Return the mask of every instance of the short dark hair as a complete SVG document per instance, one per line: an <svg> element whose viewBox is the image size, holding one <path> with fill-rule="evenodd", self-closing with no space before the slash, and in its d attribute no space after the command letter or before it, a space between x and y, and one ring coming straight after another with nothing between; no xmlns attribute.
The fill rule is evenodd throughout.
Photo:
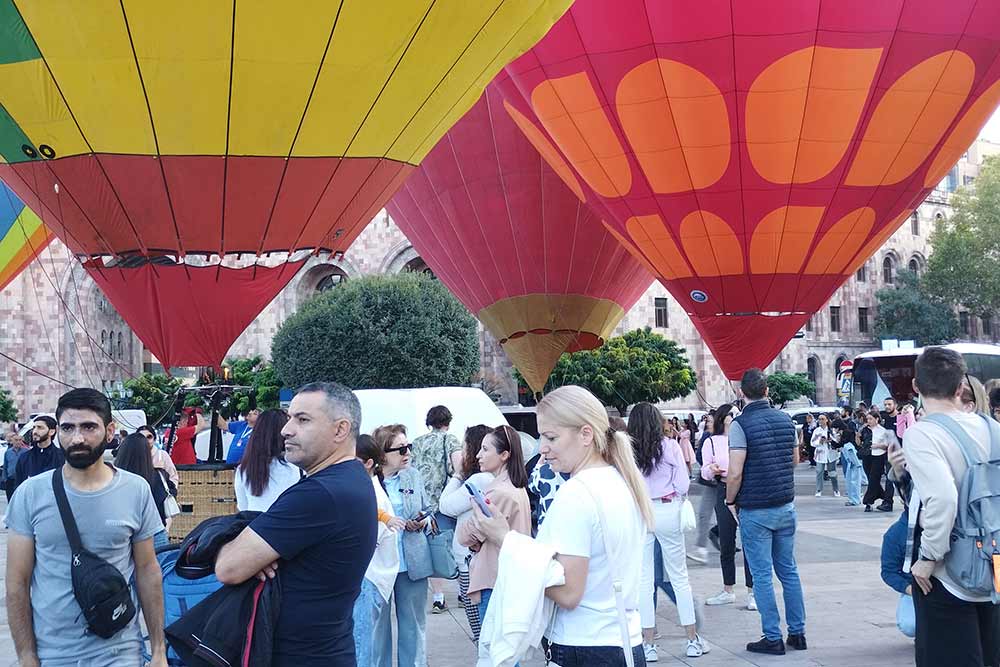
<svg viewBox="0 0 1000 667"><path fill-rule="evenodd" d="M439 405L433 407L428 411L425 422L427 426L436 429L450 426L453 416L449 409L443 405Z"/></svg>
<svg viewBox="0 0 1000 667"><path fill-rule="evenodd" d="M329 408L328 412L331 418L338 419L346 418L351 422L352 432L355 442L360 433L360 428L362 416L360 403L356 395L346 386L333 382L313 382L300 387L296 393L323 393L326 397Z"/></svg>
<svg viewBox="0 0 1000 667"><path fill-rule="evenodd" d="M91 388L76 388L62 395L58 401L56 411L56 421L58 421L65 410L72 409L91 410L100 416L106 428L112 421L112 408L109 400L103 393Z"/></svg>
<svg viewBox="0 0 1000 667"><path fill-rule="evenodd" d="M749 368L743 375L741 381L741 388L745 397L751 400L758 400L764 398L767 388L767 377L761 369L757 368Z"/></svg>
<svg viewBox="0 0 1000 667"><path fill-rule="evenodd" d="M50 416L46 415L42 415L35 418L33 422L42 422L51 430L56 430L58 425L56 420Z"/></svg>
<svg viewBox="0 0 1000 667"><path fill-rule="evenodd" d="M915 364L915 381L920 394L924 397L945 399L955 397L968 371L964 359L960 353L944 347L927 347L918 357Z"/></svg>

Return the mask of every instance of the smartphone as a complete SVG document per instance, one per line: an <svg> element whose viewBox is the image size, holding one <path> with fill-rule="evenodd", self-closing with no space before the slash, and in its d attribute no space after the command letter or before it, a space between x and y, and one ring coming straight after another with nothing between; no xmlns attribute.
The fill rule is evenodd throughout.
<svg viewBox="0 0 1000 667"><path fill-rule="evenodd" d="M486 517L491 517L492 515L491 511L482 492L475 486L467 482L463 484L467 491L476 503L477 505Z"/></svg>
<svg viewBox="0 0 1000 667"><path fill-rule="evenodd" d="M429 512L425 511L421 511L417 516L415 516L412 520L416 522L420 522L424 520L429 516Z"/></svg>

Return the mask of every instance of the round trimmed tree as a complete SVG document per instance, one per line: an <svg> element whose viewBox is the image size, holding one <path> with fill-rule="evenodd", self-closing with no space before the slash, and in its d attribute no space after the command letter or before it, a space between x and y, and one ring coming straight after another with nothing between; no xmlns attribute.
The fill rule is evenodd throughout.
<svg viewBox="0 0 1000 667"><path fill-rule="evenodd" d="M308 301L278 329L272 344L272 359L275 372L286 386L295 387L314 381L336 381L354 389L467 385L481 366L476 321L442 283L424 274L407 272L398 275L365 277L345 282L337 288L320 293Z"/></svg>

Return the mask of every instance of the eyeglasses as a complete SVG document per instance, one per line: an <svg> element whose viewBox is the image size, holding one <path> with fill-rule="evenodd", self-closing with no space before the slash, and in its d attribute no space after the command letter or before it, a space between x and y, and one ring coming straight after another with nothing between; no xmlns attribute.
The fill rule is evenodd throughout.
<svg viewBox="0 0 1000 667"><path fill-rule="evenodd" d="M385 450L387 453L392 452L399 452L402 456L409 452L412 448L412 444L407 444L397 447L390 447Z"/></svg>

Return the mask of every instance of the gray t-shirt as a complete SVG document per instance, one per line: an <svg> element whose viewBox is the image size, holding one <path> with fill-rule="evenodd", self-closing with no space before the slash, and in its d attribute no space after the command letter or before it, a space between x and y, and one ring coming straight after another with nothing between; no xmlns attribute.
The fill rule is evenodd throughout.
<svg viewBox="0 0 1000 667"><path fill-rule="evenodd" d="M111 649L140 646L141 636L137 617L129 626L108 640L87 632L85 620L73 595L70 570L71 552L52 489L52 470L26 480L16 491L7 509L6 522L10 530L35 540L35 562L31 584L34 631L39 659L43 662L50 660L84 659L107 654ZM116 469L112 480L104 489L94 492L79 492L64 481L64 486L85 548L111 563L131 582L134 572L132 544L147 539L163 529L148 483L137 475ZM133 582L132 592L138 608L137 591Z"/></svg>

